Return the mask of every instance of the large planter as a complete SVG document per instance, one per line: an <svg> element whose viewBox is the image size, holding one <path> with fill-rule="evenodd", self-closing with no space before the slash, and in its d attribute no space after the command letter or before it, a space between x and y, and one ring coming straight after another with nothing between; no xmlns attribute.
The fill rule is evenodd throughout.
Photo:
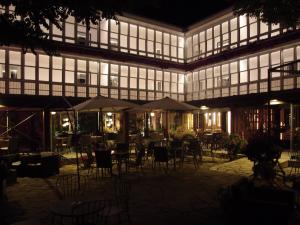
<svg viewBox="0 0 300 225"><path fill-rule="evenodd" d="M271 187L258 187L250 185L238 184L240 185L233 185L222 191L220 195L220 202L226 224L235 225L251 225L255 224L264 225L279 225L288 224L288 221L294 209L295 200L294 191Z"/></svg>

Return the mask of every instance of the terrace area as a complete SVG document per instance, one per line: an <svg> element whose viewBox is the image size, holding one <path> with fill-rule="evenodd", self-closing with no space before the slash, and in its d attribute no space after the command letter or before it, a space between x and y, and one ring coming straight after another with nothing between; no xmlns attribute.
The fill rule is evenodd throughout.
<svg viewBox="0 0 300 225"><path fill-rule="evenodd" d="M182 168L169 168L167 171L165 167L153 169L149 158L145 163L142 170L131 169L120 177L118 175L118 167L113 168L113 176L104 178L96 177L96 171L94 170L88 174L88 169L80 169L80 176L84 177L88 175L86 187L81 187L85 192L79 197L80 201L87 200L94 200L114 198L114 180L125 180L131 184L130 200L129 204L131 219L131 224L174 224L223 224L224 220L218 199L218 191L223 188L237 181L242 177L252 175L251 171L252 163L244 157L230 162L220 158L212 158L209 156L204 156L199 168L195 168L192 162L188 161L183 164ZM76 174L76 165L71 164L60 167L60 174L46 178L31 178L29 177L19 178L16 184L7 187L7 192L8 202L2 206L1 213L1 217L4 225L26 220L30 220L29 224L51 224L51 220L53 216L51 212L70 200L62 200L62 196L58 193L56 184L58 177L68 174ZM120 222L115 220L117 218L110 218L109 224L114 224ZM284 153L282 158L282 162L286 160L288 154ZM286 168L286 173L290 172L290 168Z"/></svg>

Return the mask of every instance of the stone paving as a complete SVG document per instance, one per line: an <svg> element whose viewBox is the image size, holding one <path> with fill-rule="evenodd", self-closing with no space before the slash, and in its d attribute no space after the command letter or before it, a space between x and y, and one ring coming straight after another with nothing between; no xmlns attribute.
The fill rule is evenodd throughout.
<svg viewBox="0 0 300 225"><path fill-rule="evenodd" d="M213 225L222 224L222 219L217 199L217 194L219 189L234 182L243 176L247 176L251 174L251 163L244 158L231 162L224 160L216 159L212 160L207 156L199 169L195 169L192 164L185 164L183 169L171 170L167 173L162 170L153 171L148 164L142 173L133 170L125 176L131 182L132 186L131 204L132 224L155 225L204 224ZM33 178L19 178L17 183L8 187L7 192L9 202L0 212L1 218L0 225L12 224L14 222L33 218L39 221L44 225L50 224L50 209L56 202L60 201L55 191L55 185L56 175L47 179ZM90 178L87 194L96 198L106 198L112 195L112 178L98 179ZM72 165L62 167L59 173L75 173L76 167Z"/></svg>

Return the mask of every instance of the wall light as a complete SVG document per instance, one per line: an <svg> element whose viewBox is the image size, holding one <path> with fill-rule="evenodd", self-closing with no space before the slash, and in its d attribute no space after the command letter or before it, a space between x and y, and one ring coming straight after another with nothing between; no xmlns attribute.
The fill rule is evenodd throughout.
<svg viewBox="0 0 300 225"><path fill-rule="evenodd" d="M270 105L277 105L284 104L284 102L282 101L276 100L278 99L273 99L271 100L270 101Z"/></svg>
<svg viewBox="0 0 300 225"><path fill-rule="evenodd" d="M51 114L52 115L56 115L56 112L52 111Z"/></svg>
<svg viewBox="0 0 300 225"><path fill-rule="evenodd" d="M199 108L202 110L208 110L210 108L204 105Z"/></svg>
<svg viewBox="0 0 300 225"><path fill-rule="evenodd" d="M155 115L154 111L153 113L152 111L150 114L151 117L154 117Z"/></svg>
<svg viewBox="0 0 300 225"><path fill-rule="evenodd" d="M112 112L107 112L107 116L112 116Z"/></svg>
<svg viewBox="0 0 300 225"><path fill-rule="evenodd" d="M68 122L66 122L61 125L64 127L66 127L70 125L70 123Z"/></svg>

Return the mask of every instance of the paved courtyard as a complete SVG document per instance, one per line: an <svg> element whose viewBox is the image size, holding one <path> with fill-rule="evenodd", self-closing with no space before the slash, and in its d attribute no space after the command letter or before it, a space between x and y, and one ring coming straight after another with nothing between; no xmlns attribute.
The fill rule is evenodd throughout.
<svg viewBox="0 0 300 225"><path fill-rule="evenodd" d="M243 176L247 176L251 174L251 163L245 158L230 162L218 159L213 160L207 156L199 169L195 169L192 164L185 164L183 169L171 170L167 173L157 170L155 172L147 165L143 172L136 172L134 169L125 176L132 183L132 190L130 207L132 216L132 224L155 225L204 224L222 224L222 219L218 204L217 195L219 189L234 182ZM18 221L29 219L34 219L44 224L50 224L50 208L60 200L55 190L56 175L47 179L33 178L18 178L18 182L7 189L7 194L9 200L8 205L1 210L3 220L1 224L5 225ZM89 180L88 188L86 192L88 196L97 199L112 197L112 178L100 179L97 180L92 176ZM61 168L60 173L75 173L76 167L72 165L68 165Z"/></svg>

